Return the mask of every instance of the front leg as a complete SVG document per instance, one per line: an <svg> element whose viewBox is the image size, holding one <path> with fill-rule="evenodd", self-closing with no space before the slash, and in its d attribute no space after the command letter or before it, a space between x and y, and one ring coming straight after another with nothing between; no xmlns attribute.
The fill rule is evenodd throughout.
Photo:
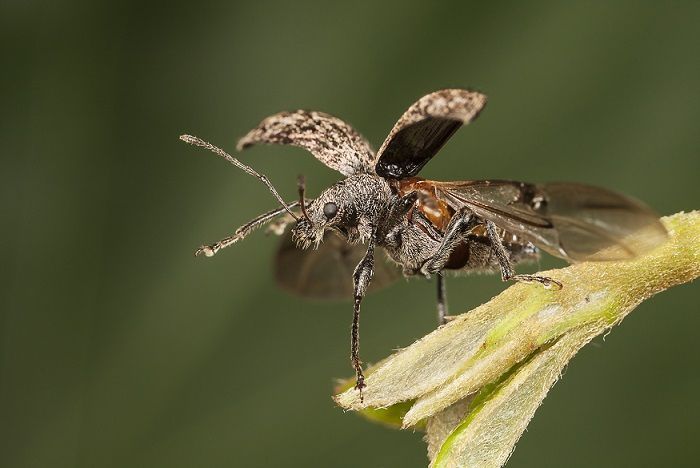
<svg viewBox="0 0 700 468"><path fill-rule="evenodd" d="M532 283L536 282L541 284L548 289L554 287L561 290L563 284L551 278L533 275L526 275L524 274L516 275L509 258L508 253L503 244L497 232L496 225L490 221L486 221L486 227L488 236L495 254L498 260L501 269L502 281L514 280L521 282L525 282Z"/></svg>
<svg viewBox="0 0 700 468"><path fill-rule="evenodd" d="M351 333L351 362L356 374L356 382L355 389L360 390L360 397L362 401L362 390L365 386L361 360L359 357L359 330L360 308L361 302L365 294L373 276L374 270L374 255L375 233L374 231L368 243L367 252L355 269L353 274L354 290L354 312Z"/></svg>
<svg viewBox="0 0 700 468"><path fill-rule="evenodd" d="M468 208L463 208L454 214L449 223L437 251L432 257L425 261L421 268L421 273L427 277L442 270L447 263L452 252L464 239L465 235L470 231L478 224L478 220Z"/></svg>

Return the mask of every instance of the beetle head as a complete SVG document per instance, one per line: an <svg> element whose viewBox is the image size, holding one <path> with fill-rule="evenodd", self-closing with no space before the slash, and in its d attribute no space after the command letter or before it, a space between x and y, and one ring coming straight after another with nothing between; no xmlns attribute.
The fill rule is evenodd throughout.
<svg viewBox="0 0 700 468"><path fill-rule="evenodd" d="M370 237L373 228L392 194L388 185L382 178L367 174L358 174L338 182L322 192L318 197L303 207L304 216L299 218L292 230L292 238L300 248L307 248L312 245L317 246L322 241L325 230L333 229L341 233L351 242L364 241Z"/></svg>

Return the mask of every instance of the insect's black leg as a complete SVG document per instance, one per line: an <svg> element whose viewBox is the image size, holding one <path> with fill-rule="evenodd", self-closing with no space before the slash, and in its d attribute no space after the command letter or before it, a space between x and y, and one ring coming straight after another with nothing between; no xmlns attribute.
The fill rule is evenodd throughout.
<svg viewBox="0 0 700 468"><path fill-rule="evenodd" d="M361 390L365 387L364 376L362 369L362 363L359 357L359 330L360 308L361 302L366 292L374 272L374 233L368 244L367 252L355 269L353 274L354 290L354 311L351 332L351 362L356 374L356 382L355 389L360 390L360 398L362 399Z"/></svg>
<svg viewBox="0 0 700 468"><path fill-rule="evenodd" d="M470 210L463 208L452 217L439 247L435 255L424 263L421 268L421 273L426 276L441 271L447 263L452 252L464 238L465 234L474 228L478 223L477 219Z"/></svg>
<svg viewBox="0 0 700 468"><path fill-rule="evenodd" d="M237 229L234 234L219 241L213 244L200 246L196 251L194 255L198 256L202 254L208 257L215 255L218 251L231 245L241 240L253 231L278 216L288 211L284 208L277 208L277 209L270 211L259 216ZM291 208L295 207L299 202L295 202L288 205Z"/></svg>
<svg viewBox="0 0 700 468"><path fill-rule="evenodd" d="M418 197L418 193L414 191L408 194L396 199L391 205L389 212L386 216L386 219L378 226L377 237L386 239L393 238L403 229L401 220L404 218L413 207Z"/></svg>
<svg viewBox="0 0 700 468"><path fill-rule="evenodd" d="M442 272L438 272L436 276L437 276L437 308L438 324L441 325L446 324L448 315L446 288L446 281L444 277Z"/></svg>
<svg viewBox="0 0 700 468"><path fill-rule="evenodd" d="M561 283L551 278L533 275L520 274L516 275L511 263L507 252L499 236L494 223L490 221L486 221L486 225L487 233L492 245L493 250L498 260L501 269L502 281L513 280L523 282L536 282L542 284L545 288L550 288L554 287L560 290L563 286Z"/></svg>

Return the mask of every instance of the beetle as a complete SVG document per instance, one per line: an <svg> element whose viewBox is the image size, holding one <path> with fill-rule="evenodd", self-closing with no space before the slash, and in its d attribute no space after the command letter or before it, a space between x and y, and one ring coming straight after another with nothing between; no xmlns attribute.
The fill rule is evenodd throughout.
<svg viewBox="0 0 700 468"><path fill-rule="evenodd" d="M332 296L336 290L351 292L353 300L353 317L351 331L351 362L356 374L356 387L360 392L365 385L359 353L359 324L361 303L374 276L378 248L383 251L407 276L437 276L438 317L441 324L447 319L443 273L447 271L500 271L502 280L536 283L550 289L564 286L553 278L515 273L513 265L538 258L540 249L570 262L631 259L661 244L668 236L656 213L639 201L607 189L576 183L535 184L504 180L484 180L445 182L423 179L417 175L460 127L475 120L486 104L485 94L467 89L443 89L423 96L403 112L376 154L362 136L344 121L323 112L301 110L270 115L237 142L239 151L260 143L288 145L304 148L324 164L346 177L310 200L305 197L303 179L298 180L299 200L287 203L266 177L210 143L189 135L180 136L183 141L212 150L236 166L263 181L281 206L260 216L239 228L232 236L199 248L195 254L209 256L245 238L250 232L272 221L272 230L283 235L288 224L294 223L278 254L278 278L282 284L308 296ZM352 273L352 288L339 286L337 280L351 275L333 275L331 265L347 268L350 261L357 263ZM383 273L381 282L389 282L391 274ZM300 273L299 265L307 265L307 273ZM325 261L326 267L316 267Z"/></svg>

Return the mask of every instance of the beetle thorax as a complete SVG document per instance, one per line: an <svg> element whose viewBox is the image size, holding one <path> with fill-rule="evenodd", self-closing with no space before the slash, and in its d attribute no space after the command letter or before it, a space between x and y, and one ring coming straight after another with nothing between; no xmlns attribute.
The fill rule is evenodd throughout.
<svg viewBox="0 0 700 468"><path fill-rule="evenodd" d="M369 174L359 174L351 176L332 187L331 191L342 199L347 199L346 204L355 210L354 214L358 223L369 222L375 224L378 218L386 209L392 197L392 192L390 187L386 180L375 175ZM347 219L352 223L353 220Z"/></svg>

